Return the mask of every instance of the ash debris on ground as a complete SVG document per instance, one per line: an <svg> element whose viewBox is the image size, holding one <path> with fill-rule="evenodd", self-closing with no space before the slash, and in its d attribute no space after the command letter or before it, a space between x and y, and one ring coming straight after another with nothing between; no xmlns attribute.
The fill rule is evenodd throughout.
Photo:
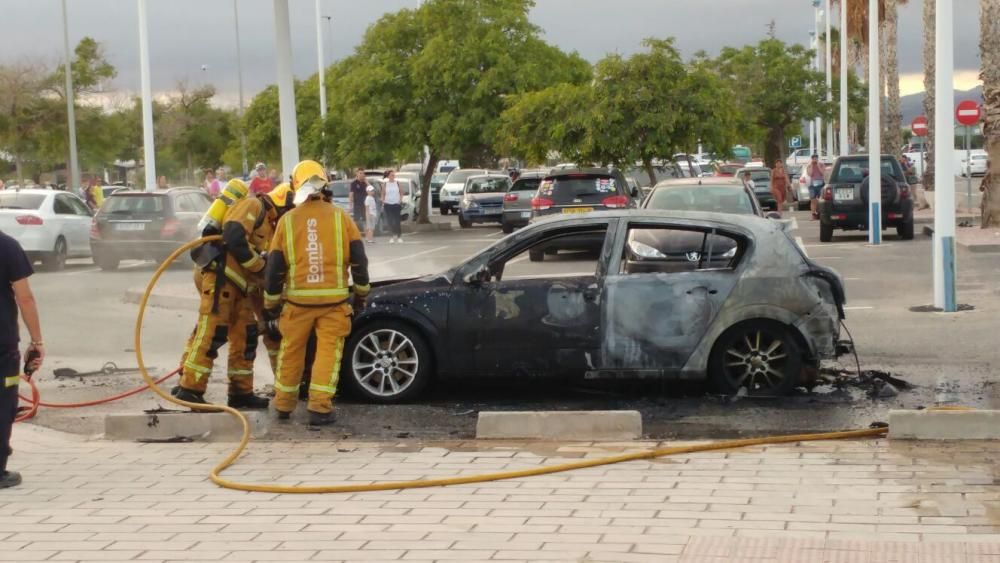
<svg viewBox="0 0 1000 563"><path fill-rule="evenodd" d="M893 375L886 371L872 369L859 372L842 369L824 368L819 371L817 379L818 385L812 389L814 393L824 387L835 389L846 389L850 388L864 391L870 398L881 399L896 397L901 392L910 390L915 387L908 382Z"/></svg>

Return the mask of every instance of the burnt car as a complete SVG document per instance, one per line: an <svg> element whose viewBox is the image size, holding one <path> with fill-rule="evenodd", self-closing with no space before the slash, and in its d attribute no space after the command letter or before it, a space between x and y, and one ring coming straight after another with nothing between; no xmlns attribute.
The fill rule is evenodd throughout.
<svg viewBox="0 0 1000 563"><path fill-rule="evenodd" d="M434 379L506 376L600 378L647 377L710 381L724 393L782 394L802 384L822 359L834 357L848 349L838 338L846 300L840 275L810 260L777 222L750 215L642 210L621 210L550 218L532 223L446 272L417 279L375 284L367 307L354 318L352 332L344 350L341 381L372 402L403 402L414 398ZM525 254L553 245L582 249L538 264L523 260Z"/></svg>
<svg viewBox="0 0 1000 563"><path fill-rule="evenodd" d="M836 159L828 184L822 190L819 202L820 228L820 242L832 242L834 229L851 230L867 230L872 227L869 223L870 192L868 155L852 155ZM891 155L880 155L880 192L881 202L878 223L874 228L883 229L894 227L899 237L904 240L914 239L914 202L909 183L916 183L916 178L906 177L897 159Z"/></svg>

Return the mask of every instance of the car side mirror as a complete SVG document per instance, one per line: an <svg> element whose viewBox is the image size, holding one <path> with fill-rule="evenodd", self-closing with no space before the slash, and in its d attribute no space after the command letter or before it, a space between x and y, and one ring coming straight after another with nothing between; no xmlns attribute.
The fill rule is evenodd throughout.
<svg viewBox="0 0 1000 563"><path fill-rule="evenodd" d="M778 220L776 219L782 219L782 216L778 213L774 211L770 211L765 214L766 219Z"/></svg>
<svg viewBox="0 0 1000 563"><path fill-rule="evenodd" d="M476 271L467 275L464 280L467 285L476 286L480 286L491 281L492 277L492 273L487 265L483 265Z"/></svg>

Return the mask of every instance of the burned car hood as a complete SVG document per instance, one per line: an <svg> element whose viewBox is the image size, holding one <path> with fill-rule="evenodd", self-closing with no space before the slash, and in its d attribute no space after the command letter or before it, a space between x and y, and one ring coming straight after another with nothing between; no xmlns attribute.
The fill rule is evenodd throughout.
<svg viewBox="0 0 1000 563"><path fill-rule="evenodd" d="M376 293L380 295L419 292L425 290L442 288L451 286L452 271L439 273L422 276L394 277L375 280L370 283L373 290L378 290Z"/></svg>

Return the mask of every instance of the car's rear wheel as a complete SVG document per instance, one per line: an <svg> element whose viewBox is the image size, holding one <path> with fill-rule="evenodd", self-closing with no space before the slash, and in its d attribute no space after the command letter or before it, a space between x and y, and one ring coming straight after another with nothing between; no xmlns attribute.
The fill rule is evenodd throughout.
<svg viewBox="0 0 1000 563"><path fill-rule="evenodd" d="M461 228L469 228L471 225L471 223L465 219L463 215L459 211L458 221Z"/></svg>
<svg viewBox="0 0 1000 563"><path fill-rule="evenodd" d="M376 321L352 333L345 347L342 375L349 387L373 402L386 403L406 402L418 396L428 384L432 375L432 361L430 351L421 335L414 329L406 324L390 321Z"/></svg>
<svg viewBox="0 0 1000 563"><path fill-rule="evenodd" d="M727 394L738 394L742 388L750 395L780 395L788 393L799 384L802 367L802 359L800 346L787 327L778 322L766 320L756 320L741 323L727 330L716 342L709 360L709 377L716 388Z"/></svg>
<svg viewBox="0 0 1000 563"><path fill-rule="evenodd" d="M441 205L440 210L441 215L448 215L449 213L449 208L442 206Z"/></svg>
<svg viewBox="0 0 1000 563"><path fill-rule="evenodd" d="M833 237L833 227L831 224L820 222L820 242L831 242Z"/></svg>
<svg viewBox="0 0 1000 563"><path fill-rule="evenodd" d="M42 260L44 268L49 271L60 271L64 269L68 253L68 249L65 239L60 236L56 240L53 251L43 256Z"/></svg>
<svg viewBox="0 0 1000 563"><path fill-rule="evenodd" d="M93 255L93 262L103 271L116 271L120 263L120 259L111 254L95 252Z"/></svg>
<svg viewBox="0 0 1000 563"><path fill-rule="evenodd" d="M912 222L898 224L896 228L899 237L904 240L912 240L914 237L914 223Z"/></svg>
<svg viewBox="0 0 1000 563"><path fill-rule="evenodd" d="M514 230L514 226L505 221L504 220L501 224L502 232L505 234L511 234Z"/></svg>

